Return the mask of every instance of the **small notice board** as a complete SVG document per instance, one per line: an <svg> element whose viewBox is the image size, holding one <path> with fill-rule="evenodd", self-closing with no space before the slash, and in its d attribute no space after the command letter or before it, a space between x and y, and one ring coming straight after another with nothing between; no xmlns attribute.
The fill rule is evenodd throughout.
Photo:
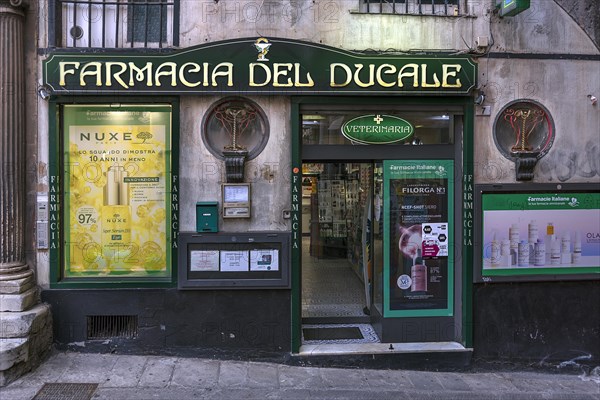
<svg viewBox="0 0 600 400"><path fill-rule="evenodd" d="M251 288L290 288L289 271L290 232L211 233L181 232L179 235L178 282L178 289Z"/></svg>

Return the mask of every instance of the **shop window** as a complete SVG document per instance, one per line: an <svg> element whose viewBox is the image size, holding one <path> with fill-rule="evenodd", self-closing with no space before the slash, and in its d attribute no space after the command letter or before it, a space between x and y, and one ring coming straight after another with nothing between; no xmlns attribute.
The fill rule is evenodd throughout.
<svg viewBox="0 0 600 400"><path fill-rule="evenodd" d="M58 273L56 282L105 281L171 281L173 244L176 240L177 210L176 182L173 164L171 124L172 109L170 105L64 105L60 107L61 131L60 147L62 170L60 179L54 178L50 193L59 193L60 204L53 201L51 220L62 221L62 229L52 229L52 260L61 260L54 267Z"/></svg>
<svg viewBox="0 0 600 400"><path fill-rule="evenodd" d="M461 10L461 2L463 6L465 1L457 0L360 0L360 12L379 14L392 14L417 15L459 16Z"/></svg>
<svg viewBox="0 0 600 400"><path fill-rule="evenodd" d="M153 48L172 47L178 45L179 0L173 0L56 0L50 2L49 11L55 18L50 20L50 28L49 41L50 46L73 48Z"/></svg>

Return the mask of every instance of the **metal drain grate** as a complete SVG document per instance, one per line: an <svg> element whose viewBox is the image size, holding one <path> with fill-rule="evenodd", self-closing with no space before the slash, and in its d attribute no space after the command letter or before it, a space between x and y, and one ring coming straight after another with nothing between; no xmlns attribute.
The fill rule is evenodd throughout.
<svg viewBox="0 0 600 400"><path fill-rule="evenodd" d="M45 383L32 400L90 400L97 388L98 384L96 383Z"/></svg>
<svg viewBox="0 0 600 400"><path fill-rule="evenodd" d="M95 315L93 316L87 316L87 339L90 340L99 339L122 338L133 339L137 337L138 333L138 318L134 315Z"/></svg>

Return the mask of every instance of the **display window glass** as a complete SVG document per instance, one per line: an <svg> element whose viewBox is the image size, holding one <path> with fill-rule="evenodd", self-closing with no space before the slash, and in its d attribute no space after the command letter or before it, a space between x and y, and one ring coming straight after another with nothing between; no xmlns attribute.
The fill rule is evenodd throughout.
<svg viewBox="0 0 600 400"><path fill-rule="evenodd" d="M171 106L131 105L115 107L104 105L64 105L61 109L62 154L63 174L61 181L62 218L61 253L61 279L104 278L154 278L171 279L172 219Z"/></svg>

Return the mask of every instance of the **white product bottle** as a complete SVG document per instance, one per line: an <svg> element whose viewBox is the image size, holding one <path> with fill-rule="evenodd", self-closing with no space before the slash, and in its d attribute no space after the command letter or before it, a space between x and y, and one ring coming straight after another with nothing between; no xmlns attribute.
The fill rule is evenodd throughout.
<svg viewBox="0 0 600 400"><path fill-rule="evenodd" d="M521 267L528 267L529 265L529 243L524 240L519 243L518 248L518 266Z"/></svg>
<svg viewBox="0 0 600 400"><path fill-rule="evenodd" d="M517 224L512 224L509 230L510 247L512 256L512 264L516 266L518 262L518 258L519 250L518 249L520 240L520 236L519 229Z"/></svg>
<svg viewBox="0 0 600 400"><path fill-rule="evenodd" d="M500 258L501 256L500 266L504 268L510 268L512 265L512 260L510 246L510 242L508 239L504 239L501 241L501 245Z"/></svg>
<svg viewBox="0 0 600 400"><path fill-rule="evenodd" d="M411 268L411 280L412 278L411 292L420 291L427 292L427 279L428 281L427 272L427 267L424 261L420 256L415 259L415 264Z"/></svg>
<svg viewBox="0 0 600 400"><path fill-rule="evenodd" d="M554 236L554 227L552 222L547 223L546 232L545 244L546 250L546 264L550 264L551 248L552 243Z"/></svg>
<svg viewBox="0 0 600 400"><path fill-rule="evenodd" d="M495 232L491 243L491 266L494 268L499 266L500 262L500 256L501 252L500 243L497 241L496 234Z"/></svg>
<svg viewBox="0 0 600 400"><path fill-rule="evenodd" d="M571 260L572 264L578 264L581 260L582 249L581 242L581 235L579 231L576 231L575 234L573 245L573 249L572 258Z"/></svg>
<svg viewBox="0 0 600 400"><path fill-rule="evenodd" d="M545 265L546 257L545 241L538 239L534 247L534 265L537 266L543 266Z"/></svg>
<svg viewBox="0 0 600 400"><path fill-rule="evenodd" d="M560 250L561 246L560 241L553 237L551 241L550 252L550 264L553 265L560 265L561 261L561 255Z"/></svg>
<svg viewBox="0 0 600 400"><path fill-rule="evenodd" d="M567 264L571 263L571 239L570 234L571 233L568 232L564 233L561 242L561 263L563 264Z"/></svg>
<svg viewBox="0 0 600 400"><path fill-rule="evenodd" d="M538 239L538 235L539 231L538 227L537 222L536 220L531 220L528 226L528 238L529 246L530 264L534 265L534 261L535 245Z"/></svg>

